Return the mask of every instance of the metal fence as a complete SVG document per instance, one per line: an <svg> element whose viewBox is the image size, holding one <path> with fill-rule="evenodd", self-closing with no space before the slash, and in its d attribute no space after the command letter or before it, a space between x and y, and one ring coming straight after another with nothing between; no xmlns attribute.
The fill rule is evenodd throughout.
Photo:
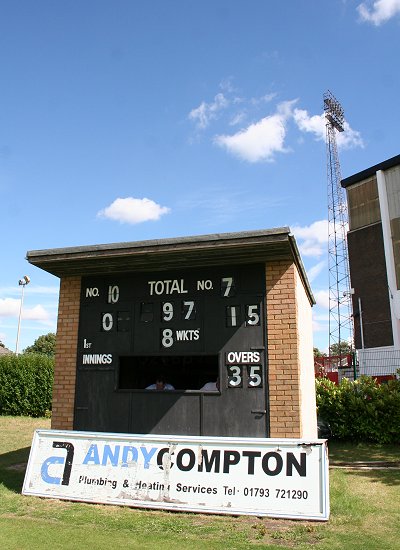
<svg viewBox="0 0 400 550"><path fill-rule="evenodd" d="M369 349L367 350L359 350L355 353L341 356L319 357L314 358L315 373L317 377L326 377L336 383L340 383L343 378L347 378L351 380L358 379L361 375L375 377L380 384L400 376L400 350L381 350Z"/></svg>
<svg viewBox="0 0 400 550"><path fill-rule="evenodd" d="M386 379L395 378L400 368L400 350L380 350L369 349L365 350L358 350L357 354L358 364L358 371L359 375L364 375L378 377L383 381Z"/></svg>

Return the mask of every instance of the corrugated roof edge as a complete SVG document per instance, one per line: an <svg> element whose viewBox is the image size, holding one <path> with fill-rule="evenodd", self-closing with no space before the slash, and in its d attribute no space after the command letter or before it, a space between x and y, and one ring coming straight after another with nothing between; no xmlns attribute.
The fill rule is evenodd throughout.
<svg viewBox="0 0 400 550"><path fill-rule="evenodd" d="M400 154L393 157L373 166L355 174L341 180L341 186L344 188L373 176L377 171L382 170L387 170L395 166L400 164Z"/></svg>
<svg viewBox="0 0 400 550"><path fill-rule="evenodd" d="M290 231L289 227L286 226L282 227L263 230L210 234L193 236L137 241L92 245L36 250L27 251L26 260L34 257L59 255L60 254L71 254L71 256L79 253L138 248L147 248L163 246L207 242L221 240L239 240L254 237L272 236L284 234L289 235Z"/></svg>

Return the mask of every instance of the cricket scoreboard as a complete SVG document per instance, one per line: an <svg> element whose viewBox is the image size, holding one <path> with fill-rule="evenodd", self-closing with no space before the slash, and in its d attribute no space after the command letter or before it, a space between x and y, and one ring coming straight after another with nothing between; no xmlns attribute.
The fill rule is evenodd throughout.
<svg viewBox="0 0 400 550"><path fill-rule="evenodd" d="M237 404L244 399L250 408L249 415L263 420L256 430L261 437L266 435L265 419L267 394L265 371L266 367L265 266L261 264L210 267L186 269L182 259L182 268L169 271L140 272L82 277L77 366L77 383L78 409L85 410L83 402L89 374L93 372L92 383L112 385L114 410L118 402L114 395L119 392L119 401L127 400L126 393L130 393L129 416L146 416L144 400L153 400L151 407L161 407L165 414L172 408L179 410L186 397L194 405L194 394L198 396L205 383L218 380L218 394L213 396L213 406L235 410L242 407ZM146 389L161 374L174 389L169 395L157 396L157 403ZM196 421L204 432L204 418ZM110 402L103 388L97 396L102 395ZM204 402L204 395L199 403L199 414ZM167 408L164 400L174 400ZM237 433L222 433L218 435L240 435ZM221 427L220 432L232 431ZM109 374L102 378L101 372Z"/></svg>

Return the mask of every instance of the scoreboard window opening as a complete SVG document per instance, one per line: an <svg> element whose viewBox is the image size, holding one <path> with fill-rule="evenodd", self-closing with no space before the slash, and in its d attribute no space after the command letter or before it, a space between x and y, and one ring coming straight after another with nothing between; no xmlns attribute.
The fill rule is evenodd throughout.
<svg viewBox="0 0 400 550"><path fill-rule="evenodd" d="M168 384L172 385L176 391L200 391L203 386L210 382L215 382L219 376L219 359L218 355L206 355L188 356L184 356L130 356L120 357L117 389L122 390L144 390L149 386L155 383L157 378L162 376Z"/></svg>

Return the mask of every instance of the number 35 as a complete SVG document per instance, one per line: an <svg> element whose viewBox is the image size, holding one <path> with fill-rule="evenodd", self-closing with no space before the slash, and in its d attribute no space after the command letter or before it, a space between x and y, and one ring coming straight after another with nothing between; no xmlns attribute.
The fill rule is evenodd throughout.
<svg viewBox="0 0 400 550"><path fill-rule="evenodd" d="M243 387L243 367L240 365L227 365L228 377L228 388L239 388ZM263 386L262 373L262 365L250 365L247 367L248 371L248 388L257 388Z"/></svg>

